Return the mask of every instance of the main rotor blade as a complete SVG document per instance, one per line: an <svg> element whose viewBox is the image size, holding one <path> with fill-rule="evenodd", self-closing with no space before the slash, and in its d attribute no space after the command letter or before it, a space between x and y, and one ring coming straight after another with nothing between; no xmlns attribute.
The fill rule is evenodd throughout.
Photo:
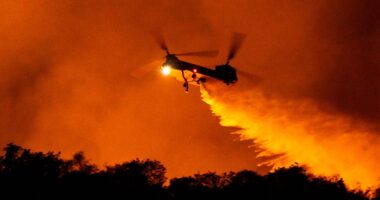
<svg viewBox="0 0 380 200"><path fill-rule="evenodd" d="M219 51L217 50L212 50L208 51L204 51L190 52L185 53L175 54L177 56L194 56L211 57L216 57L218 55Z"/></svg>
<svg viewBox="0 0 380 200"><path fill-rule="evenodd" d="M151 33L153 37L161 49L167 52L168 54L169 52L169 51L166 43L161 29L156 29L158 30L152 30Z"/></svg>
<svg viewBox="0 0 380 200"><path fill-rule="evenodd" d="M246 35L242 33L235 33L237 32L233 33L231 41L231 45L230 47L228 56L227 61L228 61L234 58L237 52L240 48L246 37Z"/></svg>
<svg viewBox="0 0 380 200"><path fill-rule="evenodd" d="M135 68L131 70L129 74L133 77L136 78L140 78L148 75L153 74L154 71L159 71L159 69L161 65L162 64L160 60L155 60L151 62L141 66Z"/></svg>
<svg viewBox="0 0 380 200"><path fill-rule="evenodd" d="M255 74L240 69L236 69L237 71L237 76L238 76L240 80L244 80L245 84L244 83L244 87L250 87L255 86L263 82L263 78Z"/></svg>

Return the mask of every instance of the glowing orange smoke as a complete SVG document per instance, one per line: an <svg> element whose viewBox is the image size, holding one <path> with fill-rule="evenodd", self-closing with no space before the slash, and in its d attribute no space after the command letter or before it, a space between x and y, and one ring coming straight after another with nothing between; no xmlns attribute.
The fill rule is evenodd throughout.
<svg viewBox="0 0 380 200"><path fill-rule="evenodd" d="M233 126L242 128L240 132L242 139L256 139L257 143L267 150L260 155L286 153L286 155L272 161L275 166L286 166L296 162L307 165L313 173L330 176L335 175L341 176L349 187L366 189L375 186L379 183L380 172L377 157L380 152L380 138L361 125L357 124L342 116L334 116L321 112L312 101L286 101L279 98L266 96L259 89L239 90L235 87L229 88L214 84L208 84L202 91L202 99L210 105L213 113L220 117L220 123L224 126Z"/></svg>

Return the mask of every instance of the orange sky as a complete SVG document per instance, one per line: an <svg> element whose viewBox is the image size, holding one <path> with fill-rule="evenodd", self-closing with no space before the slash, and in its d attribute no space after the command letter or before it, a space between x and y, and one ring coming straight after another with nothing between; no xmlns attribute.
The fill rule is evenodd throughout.
<svg viewBox="0 0 380 200"><path fill-rule="evenodd" d="M276 1L228 0L210 1L162 1L152 0L136 1L35 1L0 1L0 142L2 146L12 141L33 149L61 151L65 157L82 149L90 159L99 164L119 162L139 157L157 159L163 162L171 175L183 175L206 170L256 169L257 162L253 149L248 148L249 142L238 142L238 136L228 134L236 129L220 127L217 117L213 116L208 105L202 102L198 88L192 87L189 94L184 93L180 83L167 77L162 77L155 69L137 77L130 72L142 68L154 68L151 63L163 62L164 53L158 48L149 34L150 30L160 28L164 31L170 49L175 52L210 49L221 49L221 55L215 59L185 58L189 61L208 66L224 63L231 33L235 31L247 33L247 40L232 63L239 70L248 72L260 78L259 90L266 95L287 101L311 99L321 111L334 115L343 115L374 130L378 130L380 121L379 16L379 3L375 1ZM240 87L252 87L256 85L249 81L242 81Z"/></svg>

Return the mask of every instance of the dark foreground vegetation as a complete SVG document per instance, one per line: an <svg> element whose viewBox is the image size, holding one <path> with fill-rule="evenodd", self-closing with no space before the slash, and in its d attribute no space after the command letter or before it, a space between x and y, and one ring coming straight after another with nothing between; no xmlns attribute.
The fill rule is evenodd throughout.
<svg viewBox="0 0 380 200"><path fill-rule="evenodd" d="M32 152L14 144L9 144L4 149L4 154L0 158L0 199L7 199L88 199L92 198L101 199L306 199L310 200L317 199L369 199L367 192L348 190L342 179L317 177L306 173L304 169L296 165L286 168L281 168L263 176L251 171L230 172L220 175L214 173L196 174L192 176L171 179L168 185L163 185L167 181L165 168L159 161L151 160L134 160L99 170L95 165L88 163L81 152L76 154L69 160L61 159L59 154L52 153ZM374 198L379 199L379 190Z"/></svg>

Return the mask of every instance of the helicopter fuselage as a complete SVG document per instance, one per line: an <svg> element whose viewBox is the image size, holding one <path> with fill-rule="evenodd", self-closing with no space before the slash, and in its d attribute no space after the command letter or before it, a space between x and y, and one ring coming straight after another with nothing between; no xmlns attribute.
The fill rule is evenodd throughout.
<svg viewBox="0 0 380 200"><path fill-rule="evenodd" d="M189 71L194 74L193 75L192 77L193 79L197 78L197 74L199 74L215 78L216 79L223 81L224 83L228 85L236 82L237 80L236 70L231 66L229 64L221 65L216 66L215 69L212 69L201 66L191 63L180 60L174 55L173 54L169 54L166 56L166 60L163 66L169 66L170 68L182 71ZM206 79L198 76L197 83L206 81ZM183 76L185 80L187 83L187 79Z"/></svg>

